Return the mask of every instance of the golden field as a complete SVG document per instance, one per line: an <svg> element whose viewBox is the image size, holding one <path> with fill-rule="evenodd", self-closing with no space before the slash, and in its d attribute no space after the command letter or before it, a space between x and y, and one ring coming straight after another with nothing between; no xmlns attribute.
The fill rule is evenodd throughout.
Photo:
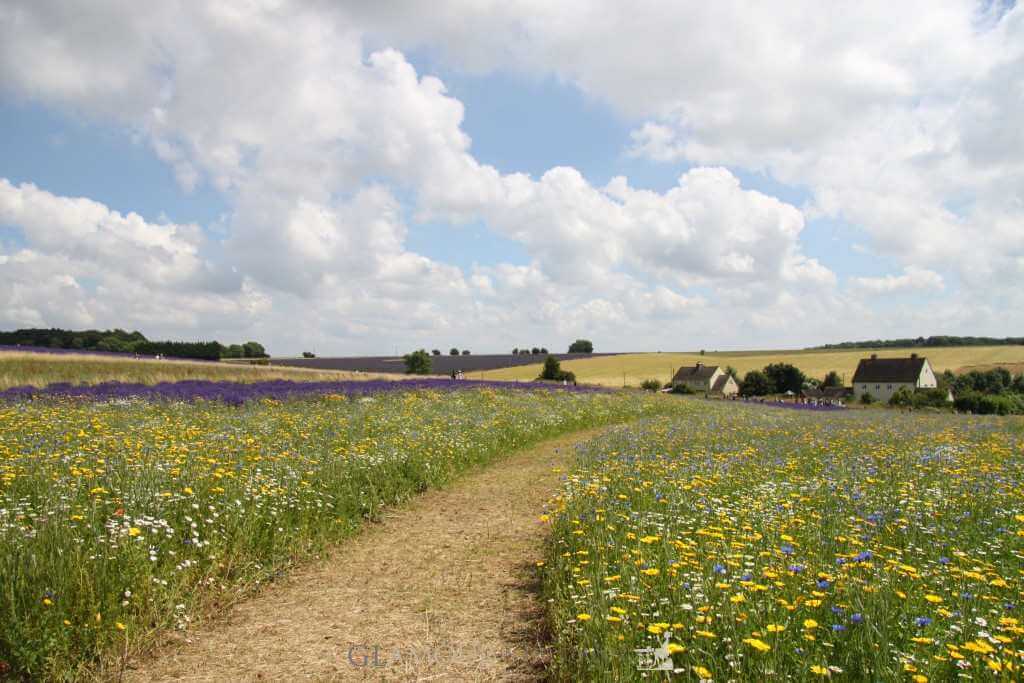
<svg viewBox="0 0 1024 683"><path fill-rule="evenodd" d="M926 357L935 371L969 369L973 366L1017 366L1024 362L1024 346L977 346L973 347L935 347L920 349L793 350L710 352L702 356L698 353L641 353L599 357L562 362L562 368L574 372L579 382L611 386L636 386L646 379L656 379L666 383L680 366L692 365L699 361L709 365L732 365L740 375L771 363L790 363L800 368L808 376L821 378L829 371L836 370L849 385L859 360L875 352L881 357L907 357L914 351ZM537 364L487 371L479 374L483 379L502 380L527 380L536 378L542 368Z"/></svg>
<svg viewBox="0 0 1024 683"><path fill-rule="evenodd" d="M283 379L298 381L338 381L362 379L395 378L395 376L355 372L313 370L304 368L258 366L198 361L138 359L88 354L64 353L60 354L14 351L0 351L0 391L17 386L45 386L52 383L93 384L112 381L149 384L187 380L235 381L248 382Z"/></svg>

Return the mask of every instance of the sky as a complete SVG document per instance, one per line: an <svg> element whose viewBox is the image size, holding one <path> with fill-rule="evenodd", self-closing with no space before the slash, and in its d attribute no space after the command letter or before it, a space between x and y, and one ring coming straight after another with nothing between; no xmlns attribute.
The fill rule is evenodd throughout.
<svg viewBox="0 0 1024 683"><path fill-rule="evenodd" d="M259 340L274 354L360 355L457 346L482 353L537 346L559 349L580 337L593 340L597 351L797 348L837 341L942 334L1020 336L1024 319L1024 9L1006 1L816 2L564 2L461 0L384 3L270 0L183 2L7 0L0 5L0 327L136 328L151 338Z"/></svg>

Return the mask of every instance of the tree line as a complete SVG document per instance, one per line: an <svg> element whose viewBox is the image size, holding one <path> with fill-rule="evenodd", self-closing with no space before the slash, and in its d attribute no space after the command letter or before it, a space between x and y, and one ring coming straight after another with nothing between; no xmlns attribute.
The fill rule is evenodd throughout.
<svg viewBox="0 0 1024 683"><path fill-rule="evenodd" d="M225 346L217 341L200 341L194 342L149 340L139 331L128 332L118 328L111 330L68 330L57 328L33 328L4 332L0 331L0 345L38 347L69 350L98 351L205 360L218 360L222 358L269 358L265 349L260 343L253 341Z"/></svg>
<svg viewBox="0 0 1024 683"><path fill-rule="evenodd" d="M929 347L1024 345L1024 337L1007 337L1003 338L968 336L939 335L935 336L885 340L853 341L810 347L812 349L844 349L867 348L872 349L887 348Z"/></svg>

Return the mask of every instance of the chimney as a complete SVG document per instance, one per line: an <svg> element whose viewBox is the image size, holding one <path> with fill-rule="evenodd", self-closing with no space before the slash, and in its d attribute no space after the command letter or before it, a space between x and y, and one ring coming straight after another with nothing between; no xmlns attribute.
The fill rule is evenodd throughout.
<svg viewBox="0 0 1024 683"><path fill-rule="evenodd" d="M874 354L871 354L870 358L873 360L877 359L878 357L877 353L872 353Z"/></svg>
<svg viewBox="0 0 1024 683"><path fill-rule="evenodd" d="M703 367L703 363L699 361L698 361L695 366L698 370L699 369Z"/></svg>

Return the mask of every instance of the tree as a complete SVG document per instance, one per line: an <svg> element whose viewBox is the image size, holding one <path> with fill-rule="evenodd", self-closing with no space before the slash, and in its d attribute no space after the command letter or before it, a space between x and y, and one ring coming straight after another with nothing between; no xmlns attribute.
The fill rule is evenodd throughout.
<svg viewBox="0 0 1024 683"><path fill-rule="evenodd" d="M546 380L575 382L575 375L571 372L562 370L558 359L552 355L548 355L545 360L542 372L538 379Z"/></svg>
<svg viewBox="0 0 1024 683"><path fill-rule="evenodd" d="M568 353L593 353L593 345L591 341L584 339L578 339L569 346Z"/></svg>
<svg viewBox="0 0 1024 683"><path fill-rule="evenodd" d="M797 393L801 392L805 379L805 375L799 369L792 365L787 363L776 363L768 365L764 369L764 374L774 386L773 393L783 393L790 391Z"/></svg>
<svg viewBox="0 0 1024 683"><path fill-rule="evenodd" d="M263 346L257 342L253 341L249 341L242 344L244 357L249 358L263 358L268 356Z"/></svg>
<svg viewBox="0 0 1024 683"><path fill-rule="evenodd" d="M458 356L459 354L459 349L452 347L449 352L449 355L454 356Z"/></svg>
<svg viewBox="0 0 1024 683"><path fill-rule="evenodd" d="M425 349L419 349L403 356L407 374L414 374L425 375L431 373L431 360L430 356Z"/></svg>
<svg viewBox="0 0 1024 683"><path fill-rule="evenodd" d="M512 355L518 355L519 351L518 347L512 349Z"/></svg>
<svg viewBox="0 0 1024 683"><path fill-rule="evenodd" d="M316 357L315 353L308 351L303 351L302 354L303 358L314 358Z"/></svg>
<svg viewBox="0 0 1024 683"><path fill-rule="evenodd" d="M222 357L227 358L244 358L244 351L242 346L238 344L232 344L227 347L222 354Z"/></svg>
<svg viewBox="0 0 1024 683"><path fill-rule="evenodd" d="M729 376L733 377L735 379L739 379L739 374L737 370L732 365L727 365L724 369L725 373Z"/></svg>
<svg viewBox="0 0 1024 683"><path fill-rule="evenodd" d="M466 356L471 355L471 351L468 349L463 349L461 353L462 353L463 356Z"/></svg>
<svg viewBox="0 0 1024 683"><path fill-rule="evenodd" d="M541 352L539 347L533 347L530 352L534 355L540 354Z"/></svg>
<svg viewBox="0 0 1024 683"><path fill-rule="evenodd" d="M433 349L431 353L432 353L433 356L439 356L441 355L441 351L438 349Z"/></svg>
<svg viewBox="0 0 1024 683"><path fill-rule="evenodd" d="M826 374L821 384L822 387L842 387L842 380L838 372L832 370Z"/></svg>
<svg viewBox="0 0 1024 683"><path fill-rule="evenodd" d="M546 354L545 355L549 353L548 349L544 347L541 347L539 352L542 354Z"/></svg>
<svg viewBox="0 0 1024 683"><path fill-rule="evenodd" d="M764 372L756 370L752 370L745 375L740 385L740 393L744 396L761 396L769 394L774 391L774 385Z"/></svg>

